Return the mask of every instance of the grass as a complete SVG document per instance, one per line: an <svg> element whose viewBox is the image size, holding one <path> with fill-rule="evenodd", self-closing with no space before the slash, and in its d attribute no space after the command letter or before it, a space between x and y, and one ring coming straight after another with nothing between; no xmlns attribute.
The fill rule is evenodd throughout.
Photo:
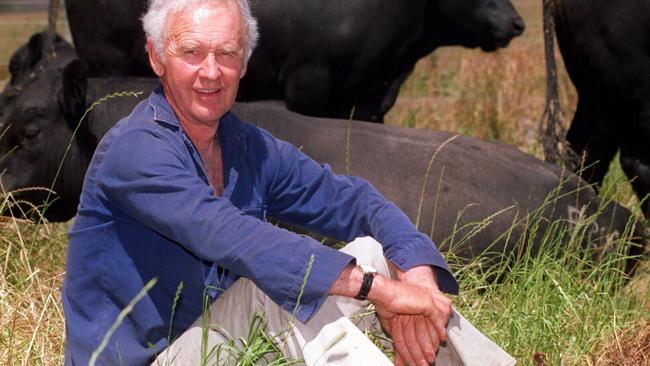
<svg viewBox="0 0 650 366"><path fill-rule="evenodd" d="M257 312L251 317L248 336L239 338L230 337L228 342L218 345L214 350L214 358L204 359L207 361L218 361L235 366L245 366L262 365L285 366L298 364L299 361L288 360L281 354L281 350L275 337L270 337L266 331L266 322L265 313ZM223 333L227 333L224 329Z"/></svg>
<svg viewBox="0 0 650 366"><path fill-rule="evenodd" d="M60 300L60 291L65 265L65 256L67 243L66 232L67 224L51 225L36 225L26 222L4 218L0 225L0 256L3 262L0 277L0 363L7 365L53 365L62 363L64 328L63 312ZM0 196L0 200L4 200L7 196Z"/></svg>
<svg viewBox="0 0 650 366"><path fill-rule="evenodd" d="M489 271L484 266L485 258L477 258L468 265L448 257L461 282L462 292L454 301L459 310L479 328L525 365L650 365L650 261L643 262L638 275L629 282L620 271L621 255L615 253L597 266L590 264L575 244L584 233L585 225L566 228L559 221L548 233L536 233L544 238L548 250L538 257L525 256ZM508 48L491 54L459 48L442 48L420 61L413 74L402 87L397 103L387 116L387 124L440 129L510 143L529 153L540 156L537 128L544 107L545 83L541 29L541 0L514 0L528 27L524 35L514 40ZM60 290L65 269L66 233L69 223L41 225L2 217L0 226L0 365L57 365L63 362L64 321L60 297ZM45 13L0 14L0 36L3 46L0 52L0 80L6 78L6 64L13 49L26 41L31 33L45 29ZM258 363L260 354L273 351L273 346L264 340L262 316L251 323L251 327L261 338L234 339L226 346L244 365ZM612 199L638 212L638 202L617 162L613 162L600 194L606 199ZM559 58L561 103L567 114L575 108L576 96ZM0 193L0 207L12 203L12 194ZM498 286L489 279L502 278ZM276 364L288 364L286 360L279 360Z"/></svg>
<svg viewBox="0 0 650 366"><path fill-rule="evenodd" d="M608 254L600 263L592 263L591 258L594 253L581 249L580 242L588 233L596 214L591 217L582 217L570 228L565 221L554 221L545 232L535 232L537 225L536 220L531 221L518 245L540 236L542 244L537 256L526 253L515 260L505 261L498 266L487 270L483 270L487 257L479 257L457 268L457 261L450 259L461 285L461 295L454 301L464 315L523 364L533 364L535 355L551 365L577 365L586 364L594 357L593 348L596 343L614 333L623 331L632 327L641 319L650 319L644 304L650 296L649 287L637 288L638 292L632 294L628 289L632 286L623 271L626 256L623 248L627 247L630 234L624 235L616 241L621 250ZM500 278L499 284L494 282L493 278Z"/></svg>

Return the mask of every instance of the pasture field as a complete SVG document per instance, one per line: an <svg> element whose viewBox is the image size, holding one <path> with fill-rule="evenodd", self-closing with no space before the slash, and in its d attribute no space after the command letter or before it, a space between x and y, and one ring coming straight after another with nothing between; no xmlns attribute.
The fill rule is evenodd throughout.
<svg viewBox="0 0 650 366"><path fill-rule="evenodd" d="M588 262L575 246L589 228L591 218L584 218L572 228L551 225L552 230L538 234L534 220L529 225L526 238L538 235L545 238L545 254L534 258L524 253L513 263L486 270L480 257L468 264L462 264L448 253L448 259L461 283L461 295L453 299L458 309L479 328L514 356L521 365L650 365L650 261L641 262L638 275L629 281L620 271L624 257L617 252L597 266ZM539 157L541 150L537 141L537 127L544 108L545 86L541 8L541 0L513 0L515 5L526 21L527 31L506 49L491 54L459 48L442 48L420 61L413 74L403 86L396 104L387 116L387 124L454 131L478 137L505 142ZM57 365L63 362L64 323L60 292L65 269L66 231L70 224L38 224L0 217L0 365ZM7 78L7 64L10 54L33 33L45 29L47 16L44 12L0 13L0 89ZM604 199L613 199L633 210L638 210L638 203L617 163L613 163L602 193ZM557 55L560 78L560 98L566 114L571 116L577 97ZM266 342L253 342L241 351L250 356L271 349ZM0 209L13 201L12 193L0 191ZM70 37L63 13L57 29L65 36ZM489 280L496 277L502 278L498 286ZM624 235L619 241L623 244L630 238Z"/></svg>

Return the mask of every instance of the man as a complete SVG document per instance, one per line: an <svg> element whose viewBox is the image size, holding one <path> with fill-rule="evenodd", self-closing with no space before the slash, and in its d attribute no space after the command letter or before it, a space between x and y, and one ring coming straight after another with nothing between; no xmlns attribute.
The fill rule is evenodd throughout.
<svg viewBox="0 0 650 366"><path fill-rule="evenodd" d="M108 365L187 364L213 363L218 344L227 340L220 326L236 337L245 335L249 317L259 308L267 313L269 332L281 336L281 347L290 357L303 358L307 364L388 364L386 357L345 317L372 304L383 329L393 337L398 365L426 365L435 361L439 343L447 341L446 327L452 310L450 300L439 290L454 293L459 289L442 257L429 238L416 231L406 216L362 179L334 175L328 168L318 165L295 148L244 122L231 113L239 82L257 39L257 30L246 0L152 0L143 20L151 65L163 85L104 136L88 169L77 216L70 233L67 269L63 292L67 339L66 364L86 364L93 352L101 352L97 362ZM267 223L267 216L344 241L367 236L338 251ZM157 282L119 324L104 350L99 345L121 312L154 277ZM376 269L356 265L373 263Z"/></svg>

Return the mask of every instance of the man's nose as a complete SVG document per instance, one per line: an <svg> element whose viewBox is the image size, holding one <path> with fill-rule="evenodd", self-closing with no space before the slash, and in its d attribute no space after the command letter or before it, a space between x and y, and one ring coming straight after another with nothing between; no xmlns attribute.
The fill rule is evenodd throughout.
<svg viewBox="0 0 650 366"><path fill-rule="evenodd" d="M203 78L210 79L216 79L221 76L221 72L220 68L221 66L218 62L216 55L213 53L208 53L201 64L199 72L199 76Z"/></svg>

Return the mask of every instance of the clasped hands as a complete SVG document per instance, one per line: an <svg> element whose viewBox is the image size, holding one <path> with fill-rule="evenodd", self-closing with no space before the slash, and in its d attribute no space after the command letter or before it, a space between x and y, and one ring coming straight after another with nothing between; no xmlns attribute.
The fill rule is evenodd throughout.
<svg viewBox="0 0 650 366"><path fill-rule="evenodd" d="M385 278L377 279L384 282L385 290L383 295L373 301L379 321L383 329L393 340L395 351L395 365L427 366L434 363L439 345L447 340L446 326L452 311L452 302L438 288L435 280L434 273L430 266L419 266L403 272L391 263L391 271L396 274L395 280L389 280Z"/></svg>

